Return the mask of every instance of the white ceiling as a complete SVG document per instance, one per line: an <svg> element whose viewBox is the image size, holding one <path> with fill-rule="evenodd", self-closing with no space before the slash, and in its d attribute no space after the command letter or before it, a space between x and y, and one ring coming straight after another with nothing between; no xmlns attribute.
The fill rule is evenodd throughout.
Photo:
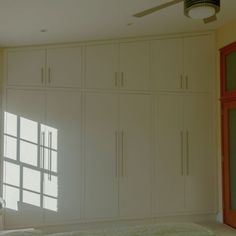
<svg viewBox="0 0 236 236"><path fill-rule="evenodd" d="M199 21L190 19L184 16L183 11L183 3L168 8L142 18L135 18L131 16L138 12L157 5L170 1L171 0L0 0L0 46L11 46L55 43L74 42L89 40L106 39L123 37L140 36L158 34L163 34L198 31L215 29L227 22L236 17L236 0L221 0L221 11L218 15L218 21L206 25ZM39 31L46 28L47 32L41 32ZM133 22L131 26L126 25Z"/></svg>

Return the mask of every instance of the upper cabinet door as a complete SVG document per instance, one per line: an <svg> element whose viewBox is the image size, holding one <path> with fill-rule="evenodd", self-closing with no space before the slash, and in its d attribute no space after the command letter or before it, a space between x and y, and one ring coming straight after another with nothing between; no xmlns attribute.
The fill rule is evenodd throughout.
<svg viewBox="0 0 236 236"><path fill-rule="evenodd" d="M121 217L147 217L151 215L151 179L152 175L151 160L151 118L151 100L149 95L123 95L120 96L120 143L119 147L120 161L119 172L120 176L119 195L119 208Z"/></svg>
<svg viewBox="0 0 236 236"><path fill-rule="evenodd" d="M108 44L104 45L95 45L87 46L86 49L86 61L85 65L86 67L85 71L86 83L86 88L110 89L117 88L118 88L118 44Z"/></svg>
<svg viewBox="0 0 236 236"><path fill-rule="evenodd" d="M81 47L70 47L68 48L62 48L48 49L47 52L47 69L46 73L47 81L47 86L56 87L74 87L76 88L81 87L82 79L82 51Z"/></svg>
<svg viewBox="0 0 236 236"><path fill-rule="evenodd" d="M7 81L8 85L19 86L44 86L45 82L45 50L40 50L35 49L35 50L31 49L33 50L29 50L9 51L7 54Z"/></svg>
<svg viewBox="0 0 236 236"><path fill-rule="evenodd" d="M211 81L213 80L214 66L214 48L212 36L198 36L200 37L184 38L184 61L185 83L185 87L190 91L199 91L206 92L210 90L211 86Z"/></svg>
<svg viewBox="0 0 236 236"><path fill-rule="evenodd" d="M147 90L149 87L149 47L148 42L134 42L130 43L124 43L120 44L120 88L123 88L131 90Z"/></svg>
<svg viewBox="0 0 236 236"><path fill-rule="evenodd" d="M183 72L183 39L166 39L164 40L158 40L151 42L151 87L152 90L171 91L178 91L184 89Z"/></svg>

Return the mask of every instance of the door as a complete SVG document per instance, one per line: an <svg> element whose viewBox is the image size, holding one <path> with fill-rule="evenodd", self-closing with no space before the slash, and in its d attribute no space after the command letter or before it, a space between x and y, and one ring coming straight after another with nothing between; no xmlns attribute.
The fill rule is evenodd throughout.
<svg viewBox="0 0 236 236"><path fill-rule="evenodd" d="M44 92L35 90L18 90L8 89L6 96L6 109L4 112L4 155L3 159L4 165L3 192L3 196L6 201L6 208L4 213L5 219L5 228L29 227L33 225L43 225L43 207L42 196L43 186L42 177L43 173L41 167L41 157L40 128L43 123L44 125L45 117L44 107L45 103L45 96Z"/></svg>
<svg viewBox="0 0 236 236"><path fill-rule="evenodd" d="M151 44L151 79L152 89L156 90L167 91L178 91L184 89L183 72L183 41L180 37L180 39L169 39L152 41Z"/></svg>
<svg viewBox="0 0 236 236"><path fill-rule="evenodd" d="M223 183L224 205L224 222L232 226L232 227L236 227L236 150L235 146L236 134L236 101L231 102L223 103L222 108L223 117L222 120L222 135L223 153L222 151L223 157Z"/></svg>
<svg viewBox="0 0 236 236"><path fill-rule="evenodd" d="M118 83L118 58L119 60L118 52L119 54L118 48L118 44L108 44L104 45L91 45L86 47L86 59L85 68L86 88L110 89L118 88L119 84Z"/></svg>
<svg viewBox="0 0 236 236"><path fill-rule="evenodd" d="M118 95L105 93L86 93L86 100L85 123L85 204L85 217L90 219L95 218L110 218L118 216L118 148Z"/></svg>
<svg viewBox="0 0 236 236"><path fill-rule="evenodd" d="M43 197L45 219L45 223L57 223L74 222L79 220L81 215L82 182L82 172L81 149L82 127L81 128L82 116L82 101L80 92L72 91L48 91L46 94L46 125L45 129L44 156L44 169L49 171L43 175L44 182Z"/></svg>
<svg viewBox="0 0 236 236"><path fill-rule="evenodd" d="M67 48L56 48L48 49L47 52L47 85L51 87L73 87L71 88L78 87L76 88L81 87L82 79L82 51L81 47L69 47Z"/></svg>
<svg viewBox="0 0 236 236"><path fill-rule="evenodd" d="M185 170L184 147L183 111L183 95L179 94L164 94L156 97L155 110L155 145L156 149L155 154L155 190L154 194L155 200L154 202L155 206L154 210L156 214L167 214L184 212L185 208Z"/></svg>
<svg viewBox="0 0 236 236"><path fill-rule="evenodd" d="M146 217L151 215L151 198L152 176L151 160L152 155L151 146L151 100L149 95L138 95L124 94L120 96L120 162L120 166L119 203L120 217Z"/></svg>
<svg viewBox="0 0 236 236"><path fill-rule="evenodd" d="M45 53L46 51L42 49L34 49L30 50L26 50L10 51L7 54L7 81L8 85L21 86L40 86L40 87L44 86L45 82Z"/></svg>
<svg viewBox="0 0 236 236"><path fill-rule="evenodd" d="M211 82L213 77L214 69L214 44L213 46L214 41L212 36L197 36L199 37L184 38L184 67L185 77L186 89L193 91L199 91L206 92L210 90Z"/></svg>
<svg viewBox="0 0 236 236"><path fill-rule="evenodd" d="M189 94L185 95L184 104L185 144L186 166L186 210L190 212L213 213L216 209L216 190L215 181L216 161L213 155L212 118L211 99L208 94Z"/></svg>
<svg viewBox="0 0 236 236"><path fill-rule="evenodd" d="M133 42L129 43L124 43L120 44L120 87L123 88L131 90L147 90L149 87L149 46L148 42Z"/></svg>

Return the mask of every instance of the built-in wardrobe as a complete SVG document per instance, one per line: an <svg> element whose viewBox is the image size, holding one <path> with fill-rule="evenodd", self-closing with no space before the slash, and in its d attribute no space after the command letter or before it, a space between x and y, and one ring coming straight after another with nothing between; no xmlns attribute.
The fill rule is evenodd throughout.
<svg viewBox="0 0 236 236"><path fill-rule="evenodd" d="M5 50L5 77L3 111L3 196L6 201L5 220L5 227L10 228L110 220L129 219L143 219L168 216L193 215L212 215L216 213L216 172L214 106L214 82L215 76L214 37L212 33L176 36L165 38L150 38L102 41L72 45L11 48Z"/></svg>

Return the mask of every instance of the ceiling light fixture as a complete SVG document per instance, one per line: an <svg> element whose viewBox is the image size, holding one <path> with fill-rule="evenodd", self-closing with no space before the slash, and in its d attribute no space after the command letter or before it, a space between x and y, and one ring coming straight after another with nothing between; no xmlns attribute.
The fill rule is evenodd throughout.
<svg viewBox="0 0 236 236"><path fill-rule="evenodd" d="M184 3L184 9L185 15L193 19L205 19L213 16L220 11L220 0L185 0Z"/></svg>

